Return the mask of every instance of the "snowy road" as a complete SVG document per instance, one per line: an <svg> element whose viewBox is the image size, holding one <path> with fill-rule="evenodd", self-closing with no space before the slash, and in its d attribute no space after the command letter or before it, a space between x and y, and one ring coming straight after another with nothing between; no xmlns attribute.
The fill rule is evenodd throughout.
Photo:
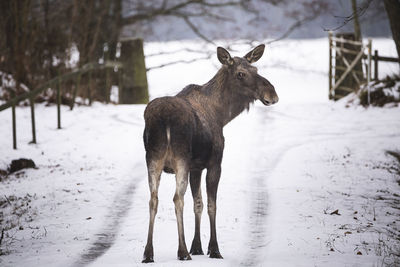
<svg viewBox="0 0 400 267"><path fill-rule="evenodd" d="M321 250L325 250L329 254L331 248L314 238L304 235L304 230L317 226L312 222L301 222L304 216L317 217L327 217L323 213L326 202L322 201L320 209L314 214L305 208L301 214L286 214L285 210L296 206L297 197L289 196L285 198L272 191L276 184L283 183L284 187L277 187L278 191L296 187L296 193L303 192L304 203L311 202L325 194L333 194L335 191L319 192L320 196L314 195L313 200L309 199L307 187L298 183L288 170L293 165L301 165L311 160L312 156L310 150L331 150L331 157L340 157L342 152L360 150L354 157L380 157L372 152L377 149L383 158L384 147L391 149L392 145L400 141L400 123L392 118L398 110L384 111L366 111L361 117L358 110L337 110L334 105L320 104L309 104L308 108L301 106L293 107L284 105L271 108L256 105L248 114L244 114L226 128L226 149L223 164L223 171L218 200L218 231L221 250L225 258L223 261L209 259L205 256L194 256L192 262L186 264L192 266L214 265L219 266L267 266L309 266L311 257L316 265L328 266L343 259L342 263L351 266L373 262L379 263L379 258L367 257L360 259L354 252L352 257L341 252L321 256ZM144 244L147 225L147 183L142 181L133 200L133 205L120 229L112 236L117 236L112 247L103 246L104 254L93 262L93 266L104 266L118 262L140 262ZM155 242L156 266L169 266L178 264L175 259L176 247L176 229L172 198L174 190L174 176L164 174L162 178L159 214L156 221ZM190 244L194 226L191 197L189 190L186 196L185 221L187 243ZM365 182L369 177L361 177L370 172L369 168L358 169L354 166L360 163L346 163L352 175L360 176L354 187ZM292 246L298 235L302 236L300 242L309 244L314 239L320 249L298 247L291 252ZM207 215L203 213L202 238L203 248L208 244L208 222ZM326 227L322 233L314 233L315 237L325 233L328 237L336 232L335 223L336 218L329 216L326 221L333 220L333 227ZM311 170L302 170L309 172L326 172L325 168L335 168L335 163L328 161ZM327 177L312 177L317 186L321 183L321 188L330 187L331 180L324 181ZM334 180L346 179L344 170L336 170ZM290 221L297 224L296 234L281 226L290 226ZM297 159L288 161L284 158L292 153ZM362 143L370 143L367 148L362 148ZM357 203L353 203L353 209L357 209ZM129 256L133 250L133 259ZM282 253L291 256L285 258ZM143 227L137 229L138 224Z"/></svg>
<svg viewBox="0 0 400 267"><path fill-rule="evenodd" d="M327 63L319 57L326 49L326 40L318 41L288 42L287 48L278 46L275 51L281 51L271 63L282 62L303 68L301 72L292 69L268 68L262 70L276 87L282 101L275 106L265 107L259 103L233 121L224 129L225 147L217 205L217 230L219 245L223 260L210 259L206 256L194 256L192 261L179 263L176 259L178 241L173 199L175 184L174 175L163 174L161 180L158 212L155 223L154 242L155 263L148 266L375 266L398 264L400 211L399 177L392 169L396 162L384 151L400 149L400 108L345 108L343 103L330 103L326 98L326 77L321 70ZM29 199L29 208L23 208L18 199L2 211L13 217L13 210L21 215L2 247L8 254L0 256L0 266L144 266L141 262L147 235L149 197L142 139L144 106L102 105L96 103L93 107L78 107L72 112L63 106L62 115L63 130L56 130L56 108L39 105L36 111L38 144L30 145L29 108L17 108L19 150L11 150L11 112L0 112L0 170L12 160L21 157L33 158L38 167L10 177L0 183L1 196ZM175 66L165 70L150 72L149 79L153 97L172 93L171 88L177 89L189 82L203 83L215 71L203 62L184 66L187 73L182 81L171 76L179 74L183 66ZM190 246L194 232L193 202L189 189L185 196L184 216L186 243ZM206 210L202 215L201 236L203 250L207 248L209 236L208 216ZM299 60L293 62L292 46L298 47ZM206 201L204 180L202 201ZM195 80L200 70L203 80ZM309 61L317 62L315 66L310 66Z"/></svg>
<svg viewBox="0 0 400 267"><path fill-rule="evenodd" d="M384 168L374 168L392 160L384 153L400 142L400 109L345 109L340 104L324 103L307 103L299 105L283 104L268 108L261 105L254 106L248 114L243 114L225 128L226 145L218 199L217 228L220 247L224 260L210 259L206 256L196 256L185 265L246 266L309 266L310 262L318 266L327 266L339 261L356 266L371 262L379 263L383 257L373 253L360 257L353 251L363 244L368 252L369 246L359 240L366 239L373 249L379 242L379 236L388 238L391 246L398 244L388 233L386 225L390 222L399 223L399 210L376 198L376 192L385 192L383 199L389 194L398 201L398 186L393 175ZM26 171L24 184L12 177L1 185L5 195L36 195L37 199L31 204L38 214L32 222L25 223L25 229L17 231L11 248L14 252L1 258L3 266L54 266L55 260L62 266L125 266L140 265L146 237L148 214L148 189L141 136L142 130L141 116L144 106L100 106L93 108L80 108L73 112L64 111L65 129L54 134L51 117L46 107L39 107L38 112L43 118L42 132L38 136L50 135L35 147L21 141L20 150L13 151L4 143L1 150L10 152L2 157L4 161L26 155L35 159L40 169ZM160 200L155 229L155 266L174 266L180 264L176 259L177 241L176 223L172 199L175 183L173 175L163 174L160 187ZM191 243L194 231L194 217L189 189L185 197L185 228L187 243ZM204 250L208 243L208 217L204 211L201 237ZM29 109L21 109L18 113L22 121L29 121ZM372 211L376 217L373 227L367 228ZM355 221L352 214L356 211L364 217ZM19 137L29 141L29 130ZM344 233L357 228L362 230L351 235ZM342 216L328 215L337 208ZM70 131L74 132L78 138L70 139ZM341 241L333 244L332 235ZM53 149L61 140L62 146L58 149ZM24 249L18 249L13 244L20 244Z"/></svg>

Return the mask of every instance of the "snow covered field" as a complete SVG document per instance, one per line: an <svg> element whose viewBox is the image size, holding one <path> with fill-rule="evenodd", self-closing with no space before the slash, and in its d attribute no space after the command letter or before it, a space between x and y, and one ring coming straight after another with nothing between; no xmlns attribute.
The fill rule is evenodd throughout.
<svg viewBox="0 0 400 267"><path fill-rule="evenodd" d="M217 231L222 260L210 259L206 256L194 256L191 262L179 262L176 258L178 242L173 200L175 183L173 175L163 174L161 180L158 213L156 217L154 239L155 266L400 266L400 176L395 171L399 164L386 151L400 151L400 108L379 108L345 107L345 102L331 103L327 97L327 39L283 41L267 47L263 58L258 62L259 72L274 85L281 101L270 108L258 103L230 123L224 130L226 143L217 203ZM0 169L5 169L12 159L23 157L33 159L38 168L25 170L12 175L0 182L0 207L4 217L3 226L10 217L17 220L14 228L7 231L0 248L5 255L0 256L0 266L144 266L141 262L147 235L149 197L142 139L144 105L104 105L95 103L93 107L78 107L72 111L62 107L62 130L56 130L56 108L38 105L36 112L38 145L28 144L31 139L30 109L22 107L17 109L18 150L12 150L11 110L0 112ZM179 64L150 71L148 75L151 98L174 94L189 83L203 84L211 78L219 65L215 55L211 60L198 61L190 64ZM202 48L200 44L192 42L148 43L145 48L146 54L188 48ZM194 232L193 203L189 189L185 197L184 215L186 243L190 246ZM148 67L192 56L184 51L171 55L149 57L146 63ZM381 55L394 56L396 52L393 41L380 38L372 43ZM205 210L202 217L202 247L206 249L209 237L208 215ZM381 75L399 72L398 65L380 65ZM249 47L238 47L234 55L244 55ZM203 201L206 192L203 184Z"/></svg>

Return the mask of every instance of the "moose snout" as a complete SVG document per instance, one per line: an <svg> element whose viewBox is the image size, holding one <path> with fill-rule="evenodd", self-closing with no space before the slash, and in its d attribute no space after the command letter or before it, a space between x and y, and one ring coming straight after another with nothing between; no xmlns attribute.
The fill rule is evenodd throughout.
<svg viewBox="0 0 400 267"><path fill-rule="evenodd" d="M274 89L273 88L274 92L274 93L272 97L271 104L274 104L278 102L279 100L279 98Z"/></svg>
<svg viewBox="0 0 400 267"><path fill-rule="evenodd" d="M268 80L261 76L259 76L260 80L259 87L259 99L263 104L267 106L277 103L279 100L279 98L276 92L274 87Z"/></svg>
<svg viewBox="0 0 400 267"><path fill-rule="evenodd" d="M260 100L263 104L268 106L277 103L279 100L279 98L277 94L273 85L272 84L268 84L268 85L263 95L262 95Z"/></svg>

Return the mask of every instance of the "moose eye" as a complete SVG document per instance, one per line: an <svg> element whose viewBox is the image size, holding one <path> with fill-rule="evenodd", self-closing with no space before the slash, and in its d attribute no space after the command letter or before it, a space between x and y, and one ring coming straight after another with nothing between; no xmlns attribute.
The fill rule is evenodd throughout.
<svg viewBox="0 0 400 267"><path fill-rule="evenodd" d="M245 77L245 73L241 72L237 72L239 73L237 75L238 79L243 79Z"/></svg>

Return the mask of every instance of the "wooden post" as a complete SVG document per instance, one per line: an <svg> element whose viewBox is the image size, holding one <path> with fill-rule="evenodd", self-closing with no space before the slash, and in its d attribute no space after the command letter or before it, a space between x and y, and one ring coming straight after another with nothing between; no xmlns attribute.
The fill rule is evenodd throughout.
<svg viewBox="0 0 400 267"><path fill-rule="evenodd" d="M118 68L117 75L118 73L118 102L120 105L121 101L120 103L121 96L120 98L122 91L122 68Z"/></svg>
<svg viewBox="0 0 400 267"><path fill-rule="evenodd" d="M376 82L379 78L378 65L378 50L374 50L374 79Z"/></svg>
<svg viewBox="0 0 400 267"><path fill-rule="evenodd" d="M112 84L111 79L111 77L110 68L105 68L105 81L103 91L103 100L108 104L110 100L111 84ZM106 62L110 60L110 53L109 44L107 44L107 46L103 48L104 53L104 57L105 61Z"/></svg>
<svg viewBox="0 0 400 267"><path fill-rule="evenodd" d="M335 96L333 96L332 87L332 33L330 30L328 34L329 42L329 76L329 99L331 99Z"/></svg>
<svg viewBox="0 0 400 267"><path fill-rule="evenodd" d="M372 41L369 37L368 42L368 71L367 76L368 92L368 106L370 103L370 88L371 72L371 59L372 45Z"/></svg>
<svg viewBox="0 0 400 267"><path fill-rule="evenodd" d="M16 131L16 112L15 107L16 103L14 100L12 103L12 121L13 139L13 149L17 149ZM11 92L11 97L14 98L15 96L15 91Z"/></svg>
<svg viewBox="0 0 400 267"><path fill-rule="evenodd" d="M92 89L91 91L92 87L91 89L92 85L92 71L89 71L88 76L89 74L89 79L88 83L87 92L89 102L89 106L91 106L92 102Z"/></svg>
<svg viewBox="0 0 400 267"><path fill-rule="evenodd" d="M60 129L61 129L61 112L60 108L61 102L61 84L61 80L59 77L58 81L57 90L57 108L57 128Z"/></svg>
<svg viewBox="0 0 400 267"><path fill-rule="evenodd" d="M76 81L76 85L74 89L70 105L70 110L73 110L75 102L76 94L77 96L77 91L78 91L80 87L80 83L82 74L80 73L78 73Z"/></svg>
<svg viewBox="0 0 400 267"><path fill-rule="evenodd" d="M32 132L32 141L29 143L33 143L36 144L36 135L35 120L34 103L34 97L32 97L28 100L30 101L31 115Z"/></svg>
<svg viewBox="0 0 400 267"><path fill-rule="evenodd" d="M111 83L111 72L110 68L106 68L105 71L106 71L106 75L105 90L104 95L105 103L108 104L110 100Z"/></svg>
<svg viewBox="0 0 400 267"><path fill-rule="evenodd" d="M148 87L146 71L143 48L143 39L128 39L123 41L122 40L121 51L121 56L120 58L123 64L122 73L122 86L119 92L119 104L141 104L149 102Z"/></svg>

